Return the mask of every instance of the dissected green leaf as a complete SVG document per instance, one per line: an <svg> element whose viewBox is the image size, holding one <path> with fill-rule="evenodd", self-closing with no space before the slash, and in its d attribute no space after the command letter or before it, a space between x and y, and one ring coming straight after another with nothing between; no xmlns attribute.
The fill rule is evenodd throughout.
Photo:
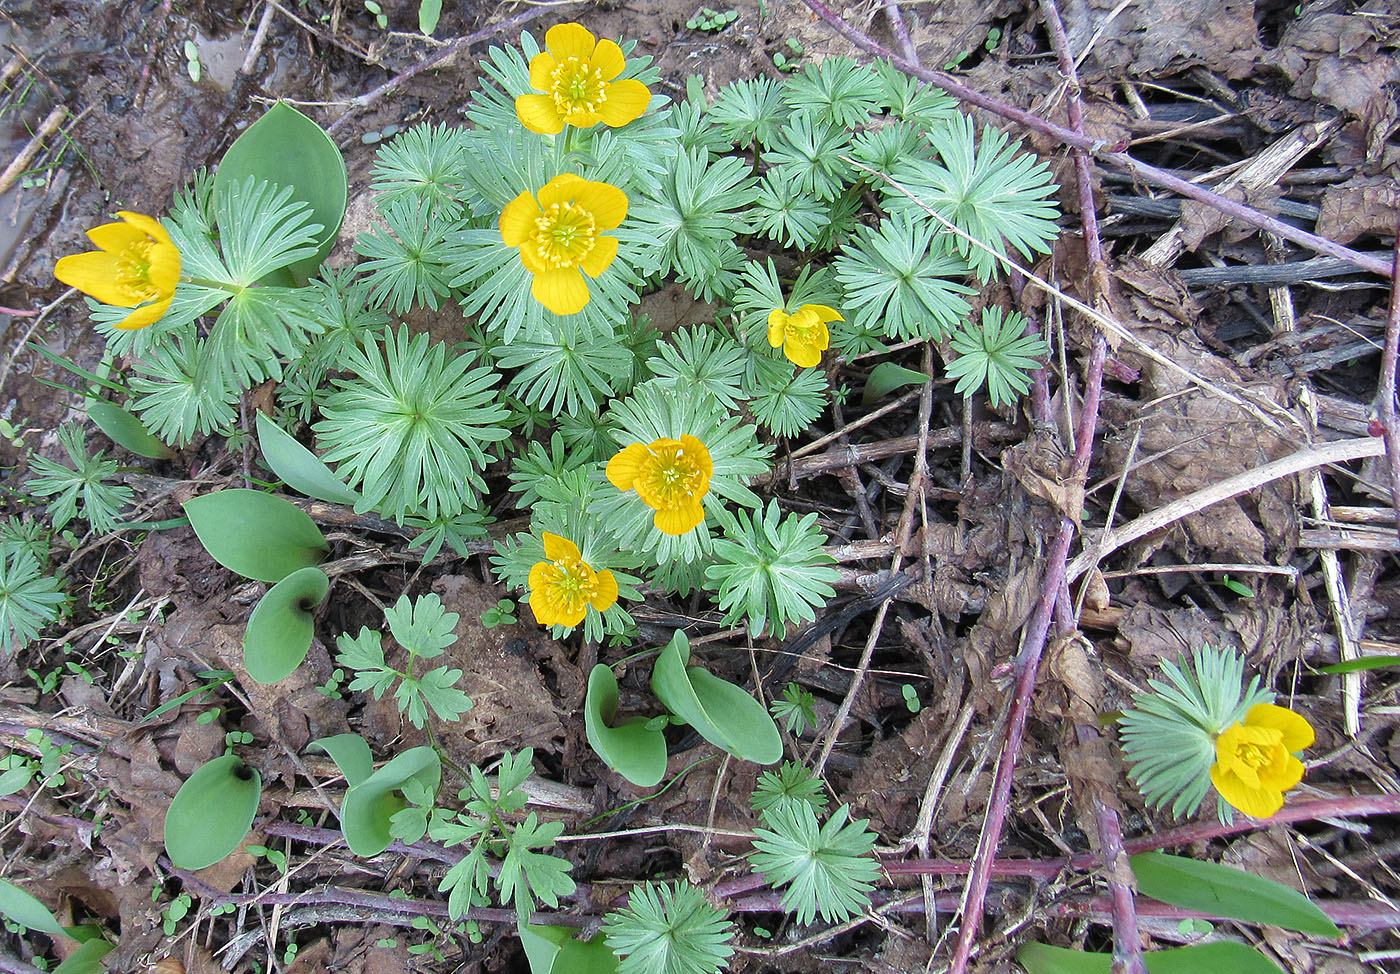
<svg viewBox="0 0 1400 974"><path fill-rule="evenodd" d="M930 377L923 373L900 366L892 362L882 362L873 368L866 382L862 397L862 404L867 405L880 400L894 390L910 384L920 384L930 381Z"/></svg>
<svg viewBox="0 0 1400 974"><path fill-rule="evenodd" d="M340 816L342 829L351 851L360 856L375 856L386 850L392 839L391 817L407 807L407 801L398 793L407 781L416 781L431 792L436 792L441 779L441 763L437 754L431 747L419 746L404 751L347 791L342 803Z"/></svg>
<svg viewBox="0 0 1400 974"><path fill-rule="evenodd" d="M311 518L288 501L252 489L232 488L194 498L183 505L197 536L211 556L225 567L253 579L275 582L302 568L318 564L329 550L329 546Z"/></svg>
<svg viewBox="0 0 1400 974"><path fill-rule="evenodd" d="M225 755L208 762L194 772L183 784L171 802L165 818L165 848L172 862L179 868L197 870L218 862L234 851L247 835L256 814L261 794L261 775L235 755Z"/></svg>
<svg viewBox="0 0 1400 974"><path fill-rule="evenodd" d="M291 282L302 283L312 277L336 241L348 200L348 176L343 157L332 139L313 121L289 105L279 102L248 128L226 151L215 174L214 189L216 198L249 177L292 188L294 199L306 202L311 208L314 222L321 226L317 254L290 265Z"/></svg>
<svg viewBox="0 0 1400 974"><path fill-rule="evenodd" d="M761 764L774 764L782 757L782 742L776 725L765 708L742 688L722 680L698 666L685 666L689 656L689 642L683 631L677 630L670 643L657 660L652 677L652 689L670 710L689 724L708 741L738 757Z"/></svg>
<svg viewBox="0 0 1400 974"><path fill-rule="evenodd" d="M104 400L95 399L89 400L87 411L89 416L102 432L117 444L138 455L154 459L167 459L174 456L174 451L150 433L140 419L121 407Z"/></svg>
<svg viewBox="0 0 1400 974"><path fill-rule="evenodd" d="M353 505L361 500L359 493L345 484L313 453L264 414L258 413L256 420L259 446L270 469L289 486L308 496L331 503Z"/></svg>
<svg viewBox="0 0 1400 974"><path fill-rule="evenodd" d="M64 929L50 911L37 898L9 881L0 879L0 915L29 929L56 936L66 935Z"/></svg>
<svg viewBox="0 0 1400 974"><path fill-rule="evenodd" d="M293 572L274 585L259 602L248 621L243 642L245 668L253 679L264 684L276 683L292 673L307 655L314 633L313 611L328 594L330 580L321 569L311 566Z"/></svg>
<svg viewBox="0 0 1400 974"><path fill-rule="evenodd" d="M610 725L618 704L618 685L610 667L599 662L590 673L585 701L585 729L590 746L608 766L639 787L651 787L658 783L665 774L667 759L665 740L661 730L648 730L649 720L639 716L632 717L615 726Z"/></svg>
<svg viewBox="0 0 1400 974"><path fill-rule="evenodd" d="M368 779L373 772L373 758L369 745L359 734L347 733L312 741L309 747L319 749L331 757L345 778L348 786L353 787Z"/></svg>
<svg viewBox="0 0 1400 974"><path fill-rule="evenodd" d="M1144 953L1144 961L1149 974L1281 974L1280 969L1256 950L1238 942L1224 941ZM1028 943L1017 952L1016 960L1030 974L1110 974L1112 963L1111 954L1087 952L1056 947L1041 943Z"/></svg>
<svg viewBox="0 0 1400 974"><path fill-rule="evenodd" d="M1211 915L1274 925L1326 937L1339 937L1341 932L1322 910L1301 893L1275 881L1231 867L1157 852L1149 852L1130 857L1139 892L1173 905Z"/></svg>

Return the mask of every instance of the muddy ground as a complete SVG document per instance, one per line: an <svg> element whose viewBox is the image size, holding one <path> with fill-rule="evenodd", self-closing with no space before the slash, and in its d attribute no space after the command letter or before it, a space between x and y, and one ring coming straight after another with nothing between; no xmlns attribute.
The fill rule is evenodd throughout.
<svg viewBox="0 0 1400 974"><path fill-rule="evenodd" d="M434 938L385 908L327 899L328 888L433 898L440 865L410 853L359 861L326 838L328 762L297 757L312 738L354 729L389 749L423 742L392 705L319 694L332 657L318 641L303 674L273 689L251 684L139 721L213 668L236 665L243 623L260 589L213 565L187 529L76 540L60 557L77 604L65 627L0 665L0 752L34 753L32 727L72 746L67 784L0 799L0 871L66 915L97 917L118 939L112 970L436 971L526 970L510 925L483 923L481 942L445 932L436 957L408 952ZM210 165L271 99L290 98L335 132L350 169L352 204L340 254L361 225L376 133L421 121L457 123L476 74L465 55L348 114L344 105L439 49L414 33L416 4L385 2L386 31L360 3L307 0L274 8L256 48L264 4L7 0L0 8L0 167L20 154L49 117L55 126L0 194L0 415L14 431L0 443L5 512L22 512L25 450L55 455L54 428L82 413L42 381L64 379L27 341L90 369L103 354L81 301L52 280L54 258L86 248L83 231L117 208L159 214L195 168ZM1079 640L1052 646L1040 674L999 857L1040 862L1099 851L1093 803L1110 804L1129 840L1172 827L1128 785L1118 751L1083 746L1073 731L1076 700L1088 694L1101 714L1123 708L1163 660L1203 644L1232 647L1319 732L1293 803L1400 793L1396 669L1346 679L1317 672L1346 654L1400 653L1400 570L1383 460L1280 479L1198 510L1105 555L1084 596ZM975 856L1013 690L1010 671L1060 522L1052 502L1071 423L1036 430L1022 410L966 416L950 382L937 382L930 428L947 436L930 452L924 523L905 552L915 580L889 604L869 675L826 771L835 796L869 818L891 860L927 856L928 920L918 877L892 870L881 891L905 904L829 937L795 928L778 913L741 913L736 971L944 970L965 866ZM1318 442L1376 434L1374 403L1389 296L1387 281L1317 255L1101 165L1093 168L1108 274L1096 283L1086 259L1071 161L1061 144L1033 136L1060 178L1064 235L1036 272L1127 322L1135 340L1112 347L1082 521L1087 538ZM1399 19L1391 3L1065 0L1060 10L1081 66L1087 132L1148 162L1228 191L1234 199L1388 261L1397 219ZM576 642L556 643L527 621L486 630L475 620L502 595L482 560L439 560L419 575L401 540L345 531L341 551L371 545L383 558L335 608L331 629L371 620L373 597L434 590L462 620L453 654L477 707L438 739L462 763L533 745L543 812L566 819L569 833L638 830L636 835L570 844L575 877L590 890L570 908L594 912L623 882L679 874L710 887L742 874L743 843L723 833L752 829L753 766L707 762L657 799L584 825L640 796L587 750L579 709L587 667ZM1338 944L1255 926L1220 925L1295 973L1400 970L1396 816L1310 819L1177 846L1179 853L1233 863L1365 914ZM910 447L765 487L798 509L818 509L843 556L844 585L794 666L773 639L754 646L759 678L776 689L793 679L817 695L819 721L835 715L877 613L865 590L891 563L889 544L915 467ZM446 4L438 39L458 38L535 8L531 31L576 18L600 35L635 38L676 95L694 72L712 93L731 79L778 73L772 57L794 38L810 58L858 52L799 2L732 3L740 17L720 35L685 28L698 4L643 1L618 4ZM921 62L955 71L971 87L1064 124L1067 101L1038 5L1020 0L929 0L902 6ZM160 861L163 810L183 777L222 748L227 730L247 731L267 786L259 834L288 856L290 874L240 852L189 885ZM1107 950L1112 942L1101 879L1086 870L994 879L973 967L1002 972L1025 940ZM192 480L238 466L220 440L198 442L171 461L121 460L147 478L140 511L150 520L175 517ZM1053 416L1077 415L1093 326L1074 312L1029 297L1024 306L1053 322ZM916 432L917 400L850 435L852 443L879 446ZM203 893L167 932L171 904L199 890L280 895L214 917ZM721 632L712 619L658 599L637 614L658 628L691 614L692 639ZM1175 914L1144 909L1140 925L1155 947L1191 941ZM841 11L884 44L896 43L878 3ZM30 942L4 933L0 953L31 963ZM655 315L664 326L697 320L683 301ZM753 687L748 653L735 653L729 677ZM198 50L203 78L190 81L185 42ZM792 449L840 426L830 414ZM705 751L672 755L676 772ZM1260 164L1273 145L1286 162Z"/></svg>

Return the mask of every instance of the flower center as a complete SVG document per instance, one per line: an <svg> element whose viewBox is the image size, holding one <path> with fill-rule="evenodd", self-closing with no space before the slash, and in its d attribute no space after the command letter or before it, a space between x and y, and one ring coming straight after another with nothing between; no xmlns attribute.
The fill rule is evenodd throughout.
<svg viewBox="0 0 1400 974"><path fill-rule="evenodd" d="M685 454L684 448L679 446L663 446L651 449L651 460L643 474L639 491L648 505L657 510L677 509L685 504L684 498L706 493L705 474L695 459Z"/></svg>
<svg viewBox="0 0 1400 974"><path fill-rule="evenodd" d="M602 70L572 55L559 63L552 73L551 80L552 93L557 110L566 118L575 114L598 112L606 99L606 84L602 77Z"/></svg>
<svg viewBox="0 0 1400 974"><path fill-rule="evenodd" d="M534 239L541 258L553 268L568 268L576 266L585 259L594 248L597 237L596 220L590 212L572 203L558 203L550 205L535 221Z"/></svg>
<svg viewBox="0 0 1400 974"><path fill-rule="evenodd" d="M580 559L567 557L552 562L557 572L555 583L558 597L564 602L570 611L574 611L594 601L598 594L598 578L596 573Z"/></svg>
<svg viewBox="0 0 1400 974"><path fill-rule="evenodd" d="M117 284L132 296L133 301L150 301L159 297L157 289L149 278L151 265L150 254L155 242L148 239L143 242L133 243L124 248L117 258Z"/></svg>
<svg viewBox="0 0 1400 974"><path fill-rule="evenodd" d="M817 314L809 310L801 310L788 317L785 328L788 340L794 340L798 343L810 343L815 339L815 333L821 324Z"/></svg>

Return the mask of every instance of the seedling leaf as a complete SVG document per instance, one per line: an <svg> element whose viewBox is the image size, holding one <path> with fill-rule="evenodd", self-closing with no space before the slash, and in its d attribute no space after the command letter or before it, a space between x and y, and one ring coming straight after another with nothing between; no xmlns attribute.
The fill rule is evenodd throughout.
<svg viewBox="0 0 1400 974"><path fill-rule="evenodd" d="M313 453L264 414L259 413L256 420L260 448L269 468L288 485L306 495L326 502L353 506L361 500L360 494L345 484Z"/></svg>
<svg viewBox="0 0 1400 974"><path fill-rule="evenodd" d="M774 764L782 757L782 743L776 724L763 706L740 687L722 680L698 666L685 666L689 656L689 642L683 631L677 630L670 643L658 659L653 672L652 683L653 691L670 710L690 725L707 740L737 757L761 764Z"/></svg>
<svg viewBox="0 0 1400 974"><path fill-rule="evenodd" d="M211 760L195 771L182 785L169 806L165 819L165 848L172 862L179 868L197 870L218 862L236 849L246 836L256 814L261 794L261 778L259 773L245 764L238 756L230 754Z"/></svg>
<svg viewBox="0 0 1400 974"><path fill-rule="evenodd" d="M609 767L638 787L651 787L657 784L665 774L667 759L665 740L660 730L650 730L648 719L638 716L632 717L615 726L611 725L618 704L618 685L610 667L599 662L590 672L585 703L585 729L590 746Z"/></svg>
<svg viewBox="0 0 1400 974"><path fill-rule="evenodd" d="M253 679L262 684L276 683L292 673L307 655L314 632L313 610L328 595L329 579L323 571L314 566L297 570L275 584L258 603L247 624L243 643L245 668Z"/></svg>
<svg viewBox="0 0 1400 974"><path fill-rule="evenodd" d="M247 577L268 582L277 582L293 572L320 563L330 547L310 517L287 501L252 489L232 488L194 498L183 505L199 540L219 564Z"/></svg>

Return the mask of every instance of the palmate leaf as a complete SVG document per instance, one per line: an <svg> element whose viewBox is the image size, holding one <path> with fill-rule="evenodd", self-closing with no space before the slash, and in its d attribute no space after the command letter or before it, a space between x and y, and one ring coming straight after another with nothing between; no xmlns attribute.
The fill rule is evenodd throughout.
<svg viewBox="0 0 1400 974"><path fill-rule="evenodd" d="M750 355L749 372L744 391L749 400L748 406L754 417L762 426L778 436L791 438L804 430L820 416L827 404L827 381L824 372L818 368L797 369L787 360L779 359L765 351Z"/></svg>
<svg viewBox="0 0 1400 974"><path fill-rule="evenodd" d="M911 160L890 174L899 186L883 185L890 213L921 213L924 205L997 254L1007 254L1008 244L1024 258L1049 251L1049 242L1059 233L1054 221L1059 213L1051 198L1057 190L1047 166L1018 145L1008 146L1009 136L998 129L986 128L979 145L970 116L959 114L928 131L928 139L939 154L942 164ZM990 280L1000 265L991 252L957 236L952 244L981 280Z"/></svg>
<svg viewBox="0 0 1400 974"><path fill-rule="evenodd" d="M197 361L197 375L207 382L219 377L236 388L245 389L268 378L281 379L283 375L282 358L298 358L310 335L320 334L324 327L320 319L321 302L316 294L308 289L276 286L262 286L242 290L233 296L218 317L207 338L201 344L201 354Z"/></svg>
<svg viewBox="0 0 1400 974"><path fill-rule="evenodd" d="M564 823L559 821L540 823L536 812L530 812L525 821L514 827L509 837L509 850L501 865L497 881L501 902L513 902L519 917L527 921L539 900L554 908L559 907L559 897L571 895L577 887L568 874L573 864L566 859L533 850L551 846L564 829Z"/></svg>
<svg viewBox="0 0 1400 974"><path fill-rule="evenodd" d="M801 72L788 78L784 85L783 100L799 114L806 112L847 132L866 122L880 107L880 85L875 71L870 67L845 57L834 57L806 65Z"/></svg>
<svg viewBox="0 0 1400 974"><path fill-rule="evenodd" d="M721 90L715 103L708 113L726 139L742 148L748 148L756 142L764 146L770 145L791 112L783 100L784 89L777 81L767 78L732 81Z"/></svg>
<svg viewBox="0 0 1400 974"><path fill-rule="evenodd" d="M203 358L203 343L187 328L167 344L156 348L136 363L136 374L132 375L130 382L135 399L133 405L152 432L160 438L179 446L185 446L197 435L230 429L237 416L238 391L220 374L211 374L199 367Z"/></svg>
<svg viewBox="0 0 1400 974"><path fill-rule="evenodd" d="M107 459L101 451L89 457L85 442L85 433L77 425L69 423L59 427L58 440L74 466L69 467L38 455L31 456L31 470L34 475L27 483L28 490L37 496L54 498L47 506L55 530L61 530L80 513L96 533L103 534L115 530L120 524L119 510L132 500L133 492L130 487L106 484L103 479L116 475L118 468L116 461Z"/></svg>
<svg viewBox="0 0 1400 974"><path fill-rule="evenodd" d="M385 609L386 620L396 641L413 655L420 658L433 658L458 641L454 629L460 617L458 613L450 612L445 609L438 594L430 593L410 602L408 595L402 595L394 606Z"/></svg>
<svg viewBox="0 0 1400 974"><path fill-rule="evenodd" d="M853 330L882 328L887 337L901 341L917 338L942 340L971 309L964 296L975 292L960 281L969 271L965 261L947 250L947 235L927 220L901 214L882 221L877 229L860 226L853 241L835 263L836 276L846 291L847 320Z"/></svg>
<svg viewBox="0 0 1400 974"><path fill-rule="evenodd" d="M831 585L840 574L828 566L834 561L822 551L823 534L815 527L817 513L782 518L777 501L771 499L764 513L753 518L744 510L719 515L726 536L713 542L715 563L706 569L707 586L716 590L726 626L745 619L752 635L761 635L770 624L775 631L782 631L790 622L807 622L815 620L814 608L822 606L835 592Z"/></svg>
<svg viewBox="0 0 1400 974"><path fill-rule="evenodd" d="M744 347L731 339L717 327L697 326L675 330L668 342L657 344L658 355L646 361L655 378L656 385L680 395L699 396L711 395L727 409L737 409L747 356Z"/></svg>
<svg viewBox="0 0 1400 974"><path fill-rule="evenodd" d="M436 310L451 290L448 281L453 276L445 262L446 252L445 235L458 227L450 218L436 215L427 203L408 198L394 198L378 203L378 209L388 226L388 232L375 225L356 239L355 251L367 259L360 265L368 275L371 285L370 299L372 304L385 307L393 314L402 314L417 306L425 305Z"/></svg>
<svg viewBox="0 0 1400 974"><path fill-rule="evenodd" d="M877 836L867 829L867 820L848 822L849 806L841 805L825 824L819 827L812 805L803 800L777 804L762 814L766 828L756 829L755 852L749 857L753 868L775 886L788 885L780 902L784 908L795 913L798 924L808 924L819 914L826 921L842 921L864 910L869 905L869 894L880 874L879 863L869 855Z"/></svg>
<svg viewBox="0 0 1400 974"><path fill-rule="evenodd" d="M620 345L610 323L593 318L580 320L580 315L560 316L558 329L553 335L540 335L537 340L520 339L496 351L496 365L520 370L509 379L508 389L528 405L537 406L554 414L565 413L595 412L615 394L613 383L619 375L629 375L633 364L630 351Z"/></svg>
<svg viewBox="0 0 1400 974"><path fill-rule="evenodd" d="M37 638L44 628L57 620L67 598L63 591L61 579L44 576L39 561L29 549L14 543L0 544L0 655L10 654Z"/></svg>
<svg viewBox="0 0 1400 974"><path fill-rule="evenodd" d="M797 113L785 126L763 158L770 164L774 179L788 184L801 193L826 201L834 200L855 175L855 170L841 157L850 151L850 131L822 118L815 118L805 113Z"/></svg>
<svg viewBox="0 0 1400 974"><path fill-rule="evenodd" d="M322 460L337 465L337 474L361 490L360 511L378 510L400 522L408 515L422 515L432 519L445 512L452 515L471 505L476 493L486 490L481 472L491 459L484 447L509 438L509 431L498 425L509 413L496 399L497 373L485 367L472 368L471 355L447 357L446 347L422 334L410 339L407 328L385 329L380 342L368 341L364 350L348 349L344 366L353 375L336 381L339 390L328 397L315 432L326 448Z"/></svg>
<svg viewBox="0 0 1400 974"><path fill-rule="evenodd" d="M1041 366L1039 359L1049 353L1049 347L1039 335L1026 335L1026 320L1016 312L1006 316L1000 307L990 306L983 309L979 327L965 321L952 336L950 346L960 356L947 367L946 374L958 380L954 390L965 397L985 384L993 407L1013 402L1030 389L1029 372Z"/></svg>
<svg viewBox="0 0 1400 974"><path fill-rule="evenodd" d="M377 204L382 208L389 202L404 199L425 205L429 214L451 219L462 215L461 191L466 179L467 162L463 142L464 129L442 125L419 124L405 131L379 149L371 175L371 188L377 195Z"/></svg>
<svg viewBox="0 0 1400 974"><path fill-rule="evenodd" d="M734 952L731 943L735 929L722 912L709 902L702 891L688 882L679 881L660 885L644 883L631 889L626 906L609 914L602 927L609 947L620 959L619 974L714 974L725 966Z"/></svg>

